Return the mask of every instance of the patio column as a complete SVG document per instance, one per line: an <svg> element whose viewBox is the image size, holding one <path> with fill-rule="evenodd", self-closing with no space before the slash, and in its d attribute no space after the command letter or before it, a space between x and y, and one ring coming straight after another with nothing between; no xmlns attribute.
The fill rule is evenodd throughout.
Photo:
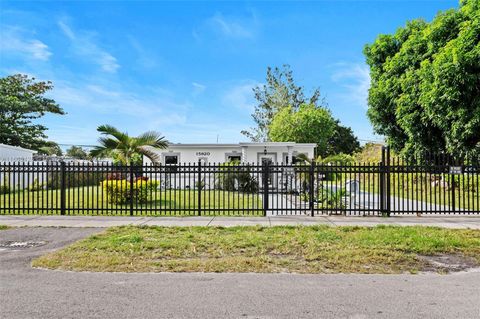
<svg viewBox="0 0 480 319"><path fill-rule="evenodd" d="M287 158L287 164L292 164L293 160L293 146L287 146L288 153Z"/></svg>
<svg viewBox="0 0 480 319"><path fill-rule="evenodd" d="M243 163L247 163L247 146L242 146L241 161Z"/></svg>

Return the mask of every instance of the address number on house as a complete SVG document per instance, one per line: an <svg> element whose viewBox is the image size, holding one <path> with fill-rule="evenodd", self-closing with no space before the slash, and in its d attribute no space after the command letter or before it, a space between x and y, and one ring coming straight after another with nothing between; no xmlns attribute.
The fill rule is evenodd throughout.
<svg viewBox="0 0 480 319"><path fill-rule="evenodd" d="M210 156L210 152L196 152L196 156Z"/></svg>

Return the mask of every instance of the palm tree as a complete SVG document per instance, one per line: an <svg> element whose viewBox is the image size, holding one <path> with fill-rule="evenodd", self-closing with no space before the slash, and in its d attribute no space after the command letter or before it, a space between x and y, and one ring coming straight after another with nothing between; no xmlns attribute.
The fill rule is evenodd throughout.
<svg viewBox="0 0 480 319"><path fill-rule="evenodd" d="M146 132L136 137L132 137L110 125L101 125L96 129L103 135L107 135L99 138L100 146L96 146L89 154L93 157L106 157L115 154L123 164L130 165L132 161L132 157L136 154L144 155L154 162L158 162L160 156L153 149L163 149L167 147L168 143L160 133L153 131Z"/></svg>

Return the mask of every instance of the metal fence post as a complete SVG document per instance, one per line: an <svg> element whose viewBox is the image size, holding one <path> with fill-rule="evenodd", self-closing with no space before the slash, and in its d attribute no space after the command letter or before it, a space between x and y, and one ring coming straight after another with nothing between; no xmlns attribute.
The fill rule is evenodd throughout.
<svg viewBox="0 0 480 319"><path fill-rule="evenodd" d="M61 181L60 200L60 205L61 215L65 215L66 211L66 163L63 161L61 161L61 167L60 165L61 171Z"/></svg>
<svg viewBox="0 0 480 319"><path fill-rule="evenodd" d="M384 216L386 212L385 203L385 156L385 147L382 147L382 156L379 168L379 173L380 173L379 177L380 195L380 211L382 215L383 216Z"/></svg>
<svg viewBox="0 0 480 319"><path fill-rule="evenodd" d="M316 162L312 161L309 170L309 206L312 218L313 216L314 218L314 181L315 167L315 163Z"/></svg>
<svg viewBox="0 0 480 319"><path fill-rule="evenodd" d="M130 215L133 216L134 200L134 173L133 166L130 162L129 170L130 180L129 179L130 188L129 192L130 196Z"/></svg>
<svg viewBox="0 0 480 319"><path fill-rule="evenodd" d="M268 161L264 161L262 167L262 172L263 192L263 208L264 216L267 216L267 211L269 207L269 186L268 182L269 172L269 165Z"/></svg>
<svg viewBox="0 0 480 319"><path fill-rule="evenodd" d="M451 188L452 192L452 209L454 213L456 210L456 206L455 208L456 202L455 185L455 175L452 175L452 181L451 185L452 184Z"/></svg>
<svg viewBox="0 0 480 319"><path fill-rule="evenodd" d="M391 188L391 183L390 156L390 149L387 145L386 150L386 164L387 162L386 169L386 195L385 193L386 206L387 216L390 217L391 211L391 202L390 198Z"/></svg>
<svg viewBox="0 0 480 319"><path fill-rule="evenodd" d="M202 163L199 159L198 163L197 182L197 193L198 205L197 212L198 216L201 216L202 206L201 208L202 203L201 196L202 191L201 172L201 166Z"/></svg>

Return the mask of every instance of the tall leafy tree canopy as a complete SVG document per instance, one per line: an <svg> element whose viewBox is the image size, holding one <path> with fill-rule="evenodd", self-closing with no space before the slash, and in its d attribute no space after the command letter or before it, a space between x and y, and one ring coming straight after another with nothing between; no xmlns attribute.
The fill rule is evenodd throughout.
<svg viewBox="0 0 480 319"><path fill-rule="evenodd" d="M73 146L66 150L66 156L77 159L83 159L83 160L88 158L88 154L86 150L79 146Z"/></svg>
<svg viewBox="0 0 480 319"><path fill-rule="evenodd" d="M329 139L325 156L326 155L341 154L352 154L360 150L360 143L350 127L346 127L342 125L337 119L335 122L335 129L332 135Z"/></svg>
<svg viewBox="0 0 480 319"><path fill-rule="evenodd" d="M65 114L58 104L52 99L45 97L45 93L52 89L53 87L51 82L35 81L35 78L20 74L16 74L2 78L0 78L0 143L37 150L45 146L49 146L45 136L46 127L35 121L48 113L59 114Z"/></svg>
<svg viewBox="0 0 480 319"><path fill-rule="evenodd" d="M318 88L314 90L310 97L305 97L304 88L296 85L292 72L289 65L285 65L281 68L275 67L276 68L267 67L266 83L253 89L254 95L258 103L255 108L254 112L252 116L256 126L248 131L245 130L241 132L255 142L269 141L269 127L276 113L285 108L290 107L295 111L304 103L318 105L324 102L320 98L320 92Z"/></svg>
<svg viewBox="0 0 480 319"><path fill-rule="evenodd" d="M52 156L53 155L57 156L61 156L64 154L63 153L59 145L56 143L52 141L49 141L45 142L43 146L42 146L38 149L38 153L40 154Z"/></svg>
<svg viewBox="0 0 480 319"><path fill-rule="evenodd" d="M258 103L252 116L256 125L248 131L241 132L255 142L268 141L286 141L299 142L320 143L318 150L324 155L342 153L351 154L358 149L359 143L351 128L342 126L339 121L335 121L334 130L330 128L331 120L328 121L329 125L322 127L322 121L313 122L315 126L309 128L308 120L320 115L332 119L327 107L325 100L321 98L320 90L316 88L307 98L303 87L297 85L289 65L285 65L281 68L267 68L266 84L254 88L254 94ZM291 127L291 131L282 131L281 123L288 123ZM299 128L294 124L298 120Z"/></svg>
<svg viewBox="0 0 480 319"><path fill-rule="evenodd" d="M286 107L279 111L274 117L269 127L269 136L271 141L276 142L288 142L313 143L317 144L317 155L326 156L329 142L335 131L336 123L328 109L310 104L301 104L296 111L293 107Z"/></svg>
<svg viewBox="0 0 480 319"><path fill-rule="evenodd" d="M431 23L420 20L411 21L392 35L380 35L373 44L366 45L364 53L371 72L371 86L368 99L368 115L376 132L386 136L389 144L395 150L410 154L419 154L426 151L440 152L467 157L480 155L480 2L476 0L463 0L458 10L449 10L438 14Z"/></svg>

